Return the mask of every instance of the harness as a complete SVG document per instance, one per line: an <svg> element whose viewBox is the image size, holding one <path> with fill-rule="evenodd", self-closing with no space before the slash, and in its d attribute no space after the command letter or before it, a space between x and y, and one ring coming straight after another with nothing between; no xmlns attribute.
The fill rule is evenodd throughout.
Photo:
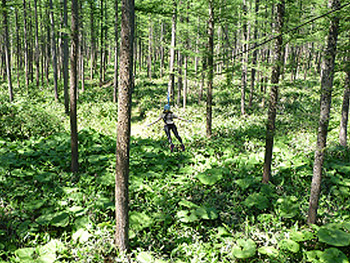
<svg viewBox="0 0 350 263"><path fill-rule="evenodd" d="M167 119L168 115L172 112L168 111L170 112L166 112L164 116L163 115L163 120L166 125L171 125L167 123Z"/></svg>

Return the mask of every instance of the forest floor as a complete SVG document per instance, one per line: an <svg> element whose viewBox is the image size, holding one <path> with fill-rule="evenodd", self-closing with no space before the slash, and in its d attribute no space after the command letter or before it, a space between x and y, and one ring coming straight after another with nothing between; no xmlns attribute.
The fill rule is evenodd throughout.
<svg viewBox="0 0 350 263"><path fill-rule="evenodd" d="M277 120L277 130L275 139L272 180L270 184L261 184L265 141L266 107L261 107L262 94L257 93L252 107L244 117L240 116L238 82L227 84L219 80L215 81L213 113L213 137L205 137L205 97L199 104L196 90L190 91L187 107L173 107L173 111L182 118L194 120L189 124L178 120L176 124L187 150L170 153L161 121L151 127L145 126L157 118L166 103L166 80L150 80L137 78L133 98L130 159L130 253L125 256L117 255L113 244L114 228L114 189L117 105L111 102L112 88L100 88L88 82L85 92L79 95L78 117L79 135L79 158L80 170L76 175L69 172L70 156L69 118L64 115L63 103L54 103L51 91L30 89L26 95L19 95L14 104L1 103L0 147L0 262L123 262L129 258L129 262L301 262L345 263L350 259L350 150L340 147L337 140L340 115L341 87L335 87L335 98L333 104L317 225L306 225L318 115L318 81L286 81L282 84ZM5 92L1 95L1 101L7 101Z"/></svg>

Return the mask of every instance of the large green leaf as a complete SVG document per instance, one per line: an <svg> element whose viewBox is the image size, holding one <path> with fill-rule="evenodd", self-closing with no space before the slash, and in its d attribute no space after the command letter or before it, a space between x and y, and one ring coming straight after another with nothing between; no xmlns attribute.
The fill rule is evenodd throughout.
<svg viewBox="0 0 350 263"><path fill-rule="evenodd" d="M254 241L250 239L246 240L242 239L238 239L240 240L237 240L236 245L233 246L232 251L233 256L237 258L244 259L249 258L254 256L256 252L256 245Z"/></svg>
<svg viewBox="0 0 350 263"><path fill-rule="evenodd" d="M329 248L325 250L320 257L322 263L349 263L349 260L348 260L346 255L340 250L336 248Z"/></svg>
<svg viewBox="0 0 350 263"><path fill-rule="evenodd" d="M52 218L51 225L57 227L66 227L69 223L70 220L69 215L67 212L59 212Z"/></svg>
<svg viewBox="0 0 350 263"><path fill-rule="evenodd" d="M145 213L143 213L132 211L134 212L131 212L129 217L130 225L131 229L134 231L139 231L148 227L151 226L153 221L152 218Z"/></svg>
<svg viewBox="0 0 350 263"><path fill-rule="evenodd" d="M245 205L250 208L253 207L255 207L261 210L268 208L269 204L269 202L268 200L263 194L259 193L253 193L247 197L243 203Z"/></svg>
<svg viewBox="0 0 350 263"><path fill-rule="evenodd" d="M270 257L277 257L279 255L279 251L275 248L271 246L263 246L265 247L260 247L258 250L259 253L266 255Z"/></svg>
<svg viewBox="0 0 350 263"><path fill-rule="evenodd" d="M17 249L15 252L16 257L20 260L21 263L26 263L33 262L33 255L35 251L35 248L20 248L22 249Z"/></svg>
<svg viewBox="0 0 350 263"><path fill-rule="evenodd" d="M319 241L325 243L329 245L341 247L350 245L350 234L334 227L330 228L330 227L325 226L320 228L317 234L317 236L319 239Z"/></svg>
<svg viewBox="0 0 350 263"><path fill-rule="evenodd" d="M213 185L215 184L223 178L222 170L220 169L213 168L215 169L210 169L208 170L204 173L197 174L197 178L202 184L209 185Z"/></svg>
<svg viewBox="0 0 350 263"><path fill-rule="evenodd" d="M287 197L279 198L277 201L278 207L281 217L288 218L292 218L299 214L299 208L298 199L294 196L285 196Z"/></svg>
<svg viewBox="0 0 350 263"><path fill-rule="evenodd" d="M279 246L281 249L288 250L294 253L297 253L300 249L300 245L296 242L292 240L288 239L286 239L279 242Z"/></svg>
<svg viewBox="0 0 350 263"><path fill-rule="evenodd" d="M290 234L290 238L295 241L300 242L311 240L314 238L314 233L307 230L304 230L300 231L292 231Z"/></svg>
<svg viewBox="0 0 350 263"><path fill-rule="evenodd" d="M76 242L77 241L79 241L79 243L83 243L87 241L88 241L88 240L92 235L87 231L81 228L72 235L72 239Z"/></svg>

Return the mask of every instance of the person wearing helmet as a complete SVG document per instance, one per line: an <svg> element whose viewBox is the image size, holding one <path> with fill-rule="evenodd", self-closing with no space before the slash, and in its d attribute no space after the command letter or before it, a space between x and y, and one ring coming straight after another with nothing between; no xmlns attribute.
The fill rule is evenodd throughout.
<svg viewBox="0 0 350 263"><path fill-rule="evenodd" d="M183 121L190 122L192 121L186 120L176 115L172 112L170 110L170 105L166 104L164 108L164 110L160 115L158 119L151 123L146 126L150 126L156 123L162 119L163 119L164 123L165 123L164 130L167 136L170 147L172 153L174 149L174 145L172 141L171 135L171 131L172 131L181 144L181 148L184 152L185 148L182 139L179 135L177 129L176 125L174 123L174 119L178 119Z"/></svg>

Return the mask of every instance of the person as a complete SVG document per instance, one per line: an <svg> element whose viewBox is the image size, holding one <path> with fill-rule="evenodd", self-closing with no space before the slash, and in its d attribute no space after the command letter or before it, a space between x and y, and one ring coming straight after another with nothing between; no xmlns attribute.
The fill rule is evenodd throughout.
<svg viewBox="0 0 350 263"><path fill-rule="evenodd" d="M160 115L158 119L151 123L147 125L148 127L156 123L162 119L163 119L164 123L165 123L164 130L168 139L168 140L170 147L172 153L174 149L174 145L172 141L171 135L171 131L173 132L175 136L181 144L181 147L182 151L185 151L185 147L183 143L182 139L178 133L177 128L174 122L174 119L177 119L188 122L192 122L190 120L186 120L176 115L172 112L170 110L170 105L166 104L164 108L164 110Z"/></svg>

